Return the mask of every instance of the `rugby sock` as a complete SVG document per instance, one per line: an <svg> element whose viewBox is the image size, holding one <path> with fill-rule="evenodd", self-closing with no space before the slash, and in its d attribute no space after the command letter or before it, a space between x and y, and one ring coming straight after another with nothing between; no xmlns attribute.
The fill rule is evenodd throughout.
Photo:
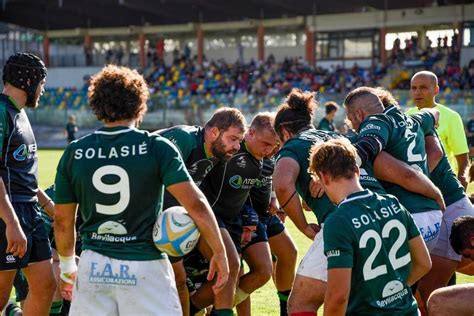
<svg viewBox="0 0 474 316"><path fill-rule="evenodd" d="M219 316L233 316L233 312L232 309L213 309L213 310L210 315Z"/></svg>
<svg viewBox="0 0 474 316"><path fill-rule="evenodd" d="M234 306L238 305L249 297L250 294L245 292L239 287L238 287L235 294L234 299Z"/></svg>
<svg viewBox="0 0 474 316"><path fill-rule="evenodd" d="M280 302L280 316L287 316L287 304L288 298L290 294L291 290L288 290L284 291L278 291L278 295Z"/></svg>
<svg viewBox="0 0 474 316"><path fill-rule="evenodd" d="M61 301L52 302L52 304L50 310L50 315L60 315L61 313L62 308L63 304L63 300L59 300Z"/></svg>
<svg viewBox="0 0 474 316"><path fill-rule="evenodd" d="M16 316L18 312L18 315L22 315L22 311L20 307L14 303L9 303L11 304L8 304L5 310L5 316Z"/></svg>

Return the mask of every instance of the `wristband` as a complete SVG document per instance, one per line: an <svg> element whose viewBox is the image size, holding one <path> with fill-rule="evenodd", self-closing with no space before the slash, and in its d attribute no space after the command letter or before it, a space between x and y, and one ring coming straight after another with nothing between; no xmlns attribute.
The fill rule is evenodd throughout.
<svg viewBox="0 0 474 316"><path fill-rule="evenodd" d="M276 194L275 191L272 191L271 194L271 198L276 198Z"/></svg>
<svg viewBox="0 0 474 316"><path fill-rule="evenodd" d="M70 284L74 284L74 281L73 274L77 272L77 267L76 263L75 256L65 256L57 255L59 256L60 278L65 282Z"/></svg>

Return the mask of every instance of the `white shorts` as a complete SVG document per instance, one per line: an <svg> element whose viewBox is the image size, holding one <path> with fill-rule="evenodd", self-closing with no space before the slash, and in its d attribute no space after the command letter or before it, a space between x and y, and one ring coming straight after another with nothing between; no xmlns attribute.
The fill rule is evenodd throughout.
<svg viewBox="0 0 474 316"><path fill-rule="evenodd" d="M327 264L328 266L327 258L324 253L323 226L325 225L321 225L321 229L316 236L313 242L305 256L303 258L298 268L297 273L299 275L327 282Z"/></svg>
<svg viewBox="0 0 474 316"><path fill-rule="evenodd" d="M76 281L73 291L73 299L71 304L70 315L74 316L95 315L107 316L116 315L183 315L176 287L174 274L169 260L131 261L111 258L90 250L86 250L81 253Z"/></svg>
<svg viewBox="0 0 474 316"><path fill-rule="evenodd" d="M439 210L435 210L424 212L411 214L425 242L427 247L430 252L435 248L440 232L441 224L443 213Z"/></svg>
<svg viewBox="0 0 474 316"><path fill-rule="evenodd" d="M474 209L472 204L468 198L464 197L448 206L446 211L443 214L442 222L440 232L439 238L436 246L431 253L438 256L446 258L452 260L460 262L463 256L457 254L451 246L450 239L449 239L451 232L452 225L455 219L461 216L469 215L474 217Z"/></svg>

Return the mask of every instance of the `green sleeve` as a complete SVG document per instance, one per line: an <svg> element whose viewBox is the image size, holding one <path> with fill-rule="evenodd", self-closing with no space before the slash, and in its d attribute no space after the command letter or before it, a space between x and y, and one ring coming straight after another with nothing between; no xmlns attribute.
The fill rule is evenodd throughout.
<svg viewBox="0 0 474 316"><path fill-rule="evenodd" d="M9 130L7 119L7 111L4 103L0 106L0 158L2 158L3 152L4 141L7 137Z"/></svg>
<svg viewBox="0 0 474 316"><path fill-rule="evenodd" d="M363 139L361 138L368 137L375 138L378 142L382 144L382 148L383 150L389 141L389 138L391 134L391 128L389 123L385 121L380 117L373 116L365 119L362 123L359 129L359 134L358 139Z"/></svg>
<svg viewBox="0 0 474 316"><path fill-rule="evenodd" d="M448 142L448 146L453 154L456 155L464 154L469 152L469 147L468 149L467 141L464 129L464 125L460 115L457 113L451 113L449 121L449 135L447 140Z"/></svg>
<svg viewBox="0 0 474 316"><path fill-rule="evenodd" d="M329 126L329 125L328 121L324 118L320 121L318 128L319 130L330 131Z"/></svg>
<svg viewBox="0 0 474 316"><path fill-rule="evenodd" d="M59 204L78 203L78 201L73 188L72 182L72 178L70 172L72 168L69 163L72 158L70 156L70 152L67 148L63 154L59 162L57 169L55 180L55 194L54 199L55 203Z"/></svg>
<svg viewBox="0 0 474 316"><path fill-rule="evenodd" d="M178 149L184 161L186 161L189 156L191 152L195 146L194 142L195 142L193 135L181 129L177 128L173 128L160 135L166 138L174 144Z"/></svg>
<svg viewBox="0 0 474 316"><path fill-rule="evenodd" d="M352 228L347 225L347 221L342 217L336 215L338 214L333 214L326 219L323 230L324 246L324 252L328 261L328 269L339 268L352 268L354 259L353 244L350 237L352 235L349 232Z"/></svg>
<svg viewBox="0 0 474 316"><path fill-rule="evenodd" d="M432 131L435 127L435 119L432 114L426 111L421 111L411 116L413 119L417 121L420 125L420 126L423 131L425 136L426 136L431 133L432 133Z"/></svg>
<svg viewBox="0 0 474 316"><path fill-rule="evenodd" d="M413 218L411 214L405 209L404 208L404 213L406 218L407 232L408 234L407 239L410 240L420 235L420 233L419 229L415 223Z"/></svg>
<svg viewBox="0 0 474 316"><path fill-rule="evenodd" d="M160 137L155 140L154 152L157 159L158 173L162 183L167 187L174 184L187 181L192 181L192 180L189 174L181 156L176 147L171 144L171 142L166 139Z"/></svg>
<svg viewBox="0 0 474 316"><path fill-rule="evenodd" d="M282 158L289 157L287 158L291 158L294 160L298 162L299 160L299 158L296 152L292 149L287 147L283 147L278 153L276 156L275 164Z"/></svg>

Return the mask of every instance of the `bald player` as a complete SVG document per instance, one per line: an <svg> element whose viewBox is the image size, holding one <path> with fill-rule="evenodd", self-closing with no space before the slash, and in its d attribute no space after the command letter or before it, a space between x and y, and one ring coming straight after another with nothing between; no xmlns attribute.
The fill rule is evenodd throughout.
<svg viewBox="0 0 474 316"><path fill-rule="evenodd" d="M446 151L450 163L458 178L462 185L466 188L467 182L464 175L469 162L469 150L464 130L464 126L461 117L458 113L442 104L436 102L435 99L439 92L438 79L434 73L427 71L419 71L411 78L411 95L417 108L410 109L407 113L412 114L424 108L434 108L440 112L439 124L437 131Z"/></svg>

